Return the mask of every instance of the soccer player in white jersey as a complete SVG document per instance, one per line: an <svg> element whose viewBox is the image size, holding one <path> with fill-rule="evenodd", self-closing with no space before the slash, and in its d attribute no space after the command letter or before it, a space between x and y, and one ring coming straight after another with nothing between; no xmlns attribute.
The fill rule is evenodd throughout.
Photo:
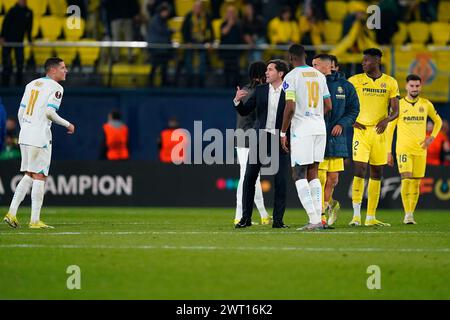
<svg viewBox="0 0 450 320"><path fill-rule="evenodd" d="M20 127L19 141L21 152L21 172L25 173L16 188L9 210L4 219L7 224L14 228L20 226L16 216L19 206L31 187L32 212L29 227L33 229L53 228L40 221L40 213L44 196L45 181L48 174L51 160L52 140L51 127L52 121L67 128L68 134L73 134L75 130L74 125L62 118L55 112L59 110L63 94L63 88L58 82L66 80L67 69L63 60L59 58L49 58L45 64L46 76L32 81L27 85L19 107L18 116Z"/></svg>
<svg viewBox="0 0 450 320"><path fill-rule="evenodd" d="M291 125L291 137L290 141L291 157L291 165L293 169L293 177L300 200L309 217L309 223L297 230L309 231L326 228L321 222L322 200L322 190L320 181L318 177L318 166L324 159L326 143L326 128L324 118L324 114L331 110L332 105L325 77L321 72L306 64L306 54L303 46L294 43L289 49L289 57L294 69L285 76L283 86L286 96L286 104L280 136L282 148L289 153L286 135L287 130Z"/></svg>

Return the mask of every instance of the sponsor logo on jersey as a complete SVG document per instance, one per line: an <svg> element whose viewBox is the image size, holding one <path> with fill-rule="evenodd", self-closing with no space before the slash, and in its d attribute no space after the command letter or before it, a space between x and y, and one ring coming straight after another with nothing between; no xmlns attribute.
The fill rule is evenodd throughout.
<svg viewBox="0 0 450 320"><path fill-rule="evenodd" d="M383 94L387 92L387 90L386 89L382 89L368 88L363 88L363 93L370 93Z"/></svg>
<svg viewBox="0 0 450 320"><path fill-rule="evenodd" d="M424 121L425 119L425 117L423 116L404 116L403 119L405 121Z"/></svg>
<svg viewBox="0 0 450 320"><path fill-rule="evenodd" d="M316 77L319 75L315 72L302 72L303 77Z"/></svg>

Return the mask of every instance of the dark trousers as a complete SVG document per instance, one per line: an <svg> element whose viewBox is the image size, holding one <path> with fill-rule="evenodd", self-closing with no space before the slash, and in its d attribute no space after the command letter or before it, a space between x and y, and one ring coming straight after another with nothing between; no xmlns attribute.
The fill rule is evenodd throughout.
<svg viewBox="0 0 450 320"><path fill-rule="evenodd" d="M198 86L203 87L205 83L205 79L207 66L207 56L205 50L199 50L185 49L183 63L186 69L187 86ZM198 55L199 62L198 69L198 74L195 74L194 69L194 55ZM180 66L177 72L177 79L179 79L178 75L181 73Z"/></svg>
<svg viewBox="0 0 450 320"><path fill-rule="evenodd" d="M240 69L239 63L240 61L240 52L232 51L228 52L228 51L222 53L222 59L224 63L224 68L225 86L235 88L239 83L240 73L239 75Z"/></svg>
<svg viewBox="0 0 450 320"><path fill-rule="evenodd" d="M2 86L9 86L10 80L12 74L13 66L11 56L11 52L14 48L16 63L17 70L16 79L16 85L19 86L22 84L23 73L24 57L24 49L21 47L12 48L10 47L3 47L2 54L3 71L2 76Z"/></svg>
<svg viewBox="0 0 450 320"><path fill-rule="evenodd" d="M167 78L168 60L169 62L171 56L171 52L166 50L165 51L159 50L161 51L155 50L152 54L152 67L150 75L150 85L153 86L154 84L154 80L156 72L157 69L160 68L161 80L161 86L166 86L168 83Z"/></svg>
<svg viewBox="0 0 450 320"><path fill-rule="evenodd" d="M278 150L271 150L270 142L268 144L268 155L271 156L275 153L277 153L279 157L279 168L274 178L275 182L274 188L274 204L273 219L275 224L283 223L283 219L286 206L287 185L290 162L289 154L285 153L279 145ZM255 186L257 178L262 166L261 160L258 156L256 163L250 164L252 153L258 152L256 149L260 149L260 142L257 147L254 151L250 145L249 157L244 178L243 187L243 216L241 222L246 222L251 221L255 192ZM267 141L270 141L271 134L267 133Z"/></svg>

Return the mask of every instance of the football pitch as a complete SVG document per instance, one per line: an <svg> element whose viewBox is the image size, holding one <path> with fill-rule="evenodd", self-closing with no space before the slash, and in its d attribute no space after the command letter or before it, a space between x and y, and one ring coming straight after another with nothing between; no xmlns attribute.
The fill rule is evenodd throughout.
<svg viewBox="0 0 450 320"><path fill-rule="evenodd" d="M0 227L0 299L274 299L450 299L450 211L418 211L415 216L418 225L401 225L403 214L399 211L379 211L378 218L392 224L391 228L361 227L350 227L346 225L351 218L350 210L341 211L335 229L315 232L301 232L295 230L306 222L306 215L301 209L287 209L285 220L291 229L273 229L269 226L259 225L237 230L233 228L234 209L130 208L43 208L42 220L56 228L52 230L28 230L29 208L21 209L18 216L23 227L15 230L2 223ZM74 275L68 266L79 266L77 274L81 288L69 290L67 286L68 278ZM374 276L378 277L380 288L373 289ZM371 271L379 267L379 273ZM0 208L3 214L7 208Z"/></svg>

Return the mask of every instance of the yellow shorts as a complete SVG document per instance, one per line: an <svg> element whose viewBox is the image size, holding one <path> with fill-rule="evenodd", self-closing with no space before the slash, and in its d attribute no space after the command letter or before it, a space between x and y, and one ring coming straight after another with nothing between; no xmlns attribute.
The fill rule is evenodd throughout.
<svg viewBox="0 0 450 320"><path fill-rule="evenodd" d="M324 158L324 161L319 164L319 170L324 170L328 172L337 172L344 171L344 160L343 158L335 157L331 157L327 158Z"/></svg>
<svg viewBox="0 0 450 320"><path fill-rule="evenodd" d="M425 174L426 166L426 155L415 155L409 154L401 153L397 155L397 163L398 169L400 174L407 173L412 173L412 178L423 178Z"/></svg>
<svg viewBox="0 0 450 320"><path fill-rule="evenodd" d="M368 163L371 165L387 165L387 148L386 133L377 134L375 126L367 126L365 130L356 128L354 130L353 142L352 149L353 161Z"/></svg>

